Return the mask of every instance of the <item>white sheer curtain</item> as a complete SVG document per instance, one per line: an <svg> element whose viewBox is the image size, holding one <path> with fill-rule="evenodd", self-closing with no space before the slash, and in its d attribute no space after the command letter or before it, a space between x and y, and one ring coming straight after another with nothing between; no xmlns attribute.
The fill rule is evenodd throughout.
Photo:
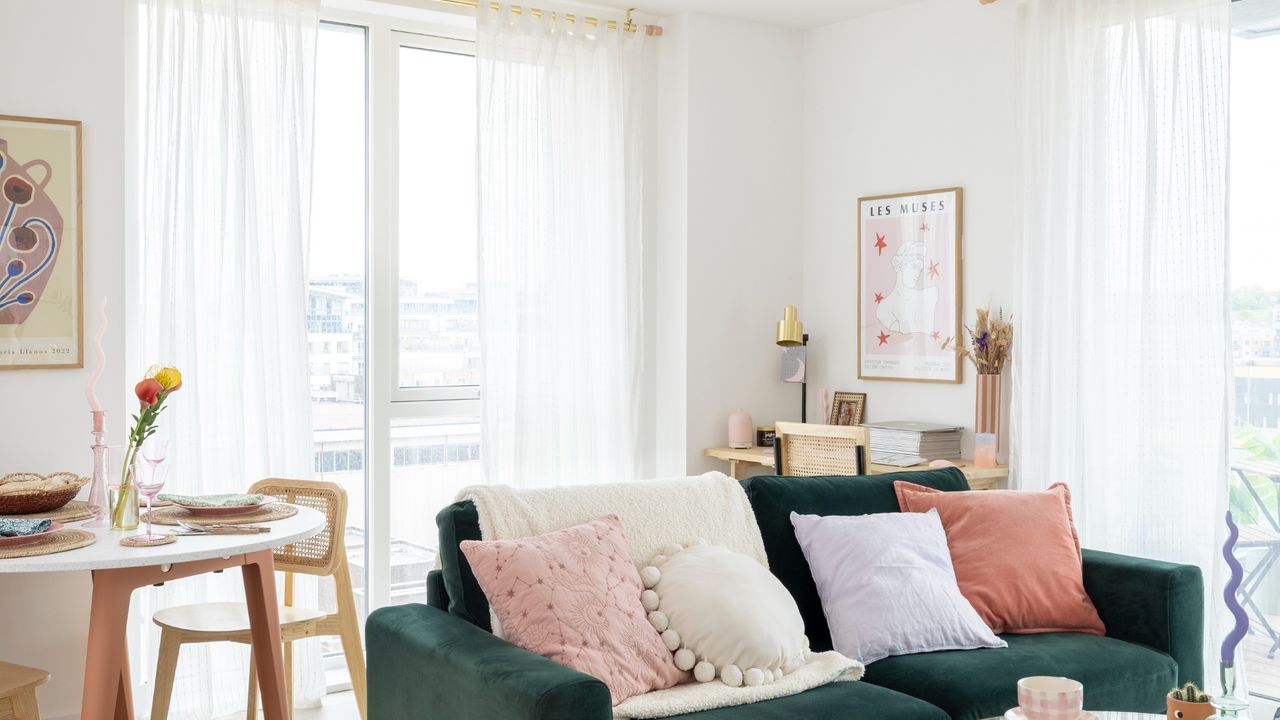
<svg viewBox="0 0 1280 720"><path fill-rule="evenodd" d="M306 246L309 216L313 74L319 0L140 0L140 111L139 286L142 313L137 326L139 357L175 364L184 372L184 386L162 418L161 429L173 439L171 490L187 493L242 491L256 479L271 476L309 478L312 472L306 328ZM207 718L244 710L248 674L248 648L222 643L183 647L170 718ZM139 679L151 679L158 634L150 622L150 612L165 606L212 601L244 601L238 572L173 582L137 595L134 636ZM315 704L324 690L316 645L298 647L296 697L299 705ZM145 685L139 707L149 707L151 685Z"/></svg>
<svg viewBox="0 0 1280 720"><path fill-rule="evenodd" d="M517 485L574 484L634 479L635 474L641 315L641 190L639 104L643 33L626 33L565 22L563 17L516 15L505 9L480 11L477 48L479 120L480 294L483 361L481 427L486 481Z"/></svg>
<svg viewBox="0 0 1280 720"><path fill-rule="evenodd" d="M1228 317L1227 200L1229 0L1026 0L1018 7L1022 176L1017 355L1012 441L1017 484L1031 490L1062 480L1072 487L1076 519L1085 546L1200 565L1209 587L1218 587L1219 535L1226 506L1230 342ZM1221 609L1220 594L1207 597L1210 618ZM1211 680L1217 663L1205 666Z"/></svg>

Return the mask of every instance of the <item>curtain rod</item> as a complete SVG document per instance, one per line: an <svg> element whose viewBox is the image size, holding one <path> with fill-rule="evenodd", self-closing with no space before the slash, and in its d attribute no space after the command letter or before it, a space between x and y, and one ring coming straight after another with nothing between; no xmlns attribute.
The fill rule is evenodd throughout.
<svg viewBox="0 0 1280 720"><path fill-rule="evenodd" d="M609 30L621 30L627 32L636 32L641 28L632 21L633 8L627 10L624 22L620 25L617 21L610 20L604 23ZM526 8L519 5L511 5L510 9L514 14L522 14L527 12L534 17L542 18L544 11L538 8ZM481 0L434 0L434 1L453 5L464 6L478 9L482 4ZM644 25L645 35L653 37L662 36L664 27L656 25ZM581 17L582 22L593 27L598 27L603 22L594 17ZM569 22L575 22L578 18L572 13L562 13L562 17ZM499 10L503 7L498 2L491 2L486 4L489 9ZM544 13L554 16L555 12L547 11Z"/></svg>

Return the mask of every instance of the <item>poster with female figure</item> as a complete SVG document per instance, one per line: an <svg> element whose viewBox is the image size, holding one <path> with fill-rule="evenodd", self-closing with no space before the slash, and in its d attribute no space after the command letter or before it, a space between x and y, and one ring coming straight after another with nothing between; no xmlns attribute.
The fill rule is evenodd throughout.
<svg viewBox="0 0 1280 720"><path fill-rule="evenodd" d="M945 342L959 333L962 302L961 287L962 188L947 189L859 198L858 279L859 379L868 379L960 383L960 363L953 350L943 347Z"/></svg>

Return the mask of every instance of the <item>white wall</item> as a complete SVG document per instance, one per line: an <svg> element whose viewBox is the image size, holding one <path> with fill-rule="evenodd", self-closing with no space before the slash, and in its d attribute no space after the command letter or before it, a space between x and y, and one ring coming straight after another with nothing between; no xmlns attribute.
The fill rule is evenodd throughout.
<svg viewBox="0 0 1280 720"><path fill-rule="evenodd" d="M0 79L0 113L79 120L83 122L84 282L86 347L96 328L96 304L105 295L109 300L111 328L104 344L110 361L99 384L99 396L107 409L113 442L122 442L126 386L124 361L124 274L125 152L124 148L126 15L124 0L46 0L0 3L0 42L12 64ZM91 582L86 573L73 575L0 575L0 659L40 667L53 673L52 681L38 692L45 718L55 718L78 714ZM15 408L0 435L0 472L69 470L89 474L89 419L83 389L90 370L10 370L0 374L0 395L6 408Z"/></svg>
<svg viewBox="0 0 1280 720"><path fill-rule="evenodd" d="M702 455L703 448L725 445L727 416L740 406L759 424L799 417L799 387L778 381L778 350L773 343L774 326L785 305L801 301L802 177L801 113L802 33L761 24L700 14L687 14L665 20L661 64L660 176L659 323L671 323L659 333L659 436L664 439L659 469L668 474L726 468Z"/></svg>
<svg viewBox="0 0 1280 720"><path fill-rule="evenodd" d="M816 387L868 393L867 414L870 420L911 419L973 425L975 381L971 366L965 368L962 385L857 380L856 285L857 198L864 196L955 186L964 187L964 318L971 324L974 308L991 304L1013 313L1013 264L1016 126L1014 119L1014 14L1009 2L989 6L953 0L925 0L806 33L804 49L804 289L801 315L812 338L809 352L810 414L819 413ZM1001 441L1002 456L1007 446L1007 426ZM1003 400L1007 412L1009 389L1006 382ZM973 439L966 437L966 455Z"/></svg>

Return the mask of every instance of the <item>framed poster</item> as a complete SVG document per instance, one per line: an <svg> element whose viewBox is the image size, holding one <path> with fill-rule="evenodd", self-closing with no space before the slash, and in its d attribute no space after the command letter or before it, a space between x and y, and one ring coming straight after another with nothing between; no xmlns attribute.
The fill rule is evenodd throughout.
<svg viewBox="0 0 1280 720"><path fill-rule="evenodd" d="M858 275L858 379L960 383L961 364L954 350L942 348L946 339L959 336L962 294L962 188L943 189L859 198Z"/></svg>
<svg viewBox="0 0 1280 720"><path fill-rule="evenodd" d="M32 368L83 368L82 327L81 122L0 115L0 370Z"/></svg>

